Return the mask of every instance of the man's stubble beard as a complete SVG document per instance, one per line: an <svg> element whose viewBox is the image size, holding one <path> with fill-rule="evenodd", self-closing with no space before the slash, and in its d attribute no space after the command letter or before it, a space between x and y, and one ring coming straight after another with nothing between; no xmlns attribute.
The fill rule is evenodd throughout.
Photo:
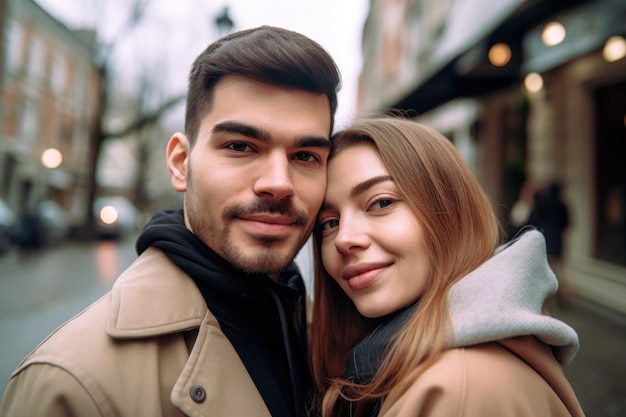
<svg viewBox="0 0 626 417"><path fill-rule="evenodd" d="M288 248L276 249L271 246L278 240L274 239L257 240L259 244L254 248L252 253L244 253L239 245L233 239L228 226L231 224L232 214L227 213L242 211L240 207L228 207L216 217L209 218L203 215L201 210L196 207L197 203L194 199L194 191L191 168L188 168L188 188L185 194L185 215L193 233L215 252L235 267L245 272L269 274L279 273L292 263L298 253L305 243L312 230L313 224L306 228L306 214L301 212L294 215L299 219L297 223L302 234L296 244Z"/></svg>

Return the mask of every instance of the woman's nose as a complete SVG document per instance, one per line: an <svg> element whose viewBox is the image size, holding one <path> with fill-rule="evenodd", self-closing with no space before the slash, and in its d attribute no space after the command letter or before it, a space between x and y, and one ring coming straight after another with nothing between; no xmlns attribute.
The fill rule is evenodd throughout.
<svg viewBox="0 0 626 417"><path fill-rule="evenodd" d="M348 254L356 251L365 249L369 246L370 240L365 226L363 222L350 216L343 216L340 221L334 243L338 251L343 254Z"/></svg>

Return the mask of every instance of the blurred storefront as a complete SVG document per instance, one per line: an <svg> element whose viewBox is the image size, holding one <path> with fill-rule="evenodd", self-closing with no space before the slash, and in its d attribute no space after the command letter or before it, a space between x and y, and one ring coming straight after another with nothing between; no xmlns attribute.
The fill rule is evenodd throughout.
<svg viewBox="0 0 626 417"><path fill-rule="evenodd" d="M566 268L580 296L626 314L626 232L624 228L626 213L626 171L621 160L626 144L626 3L622 0L570 1L476 0L445 0L438 2L423 0L373 0L363 34L364 61L360 89L360 113L365 114L392 112L414 118L437 128L453 141L470 164L506 220L525 183L530 182L538 189L556 181L563 186L563 196L570 210L571 223L566 233Z"/></svg>
<svg viewBox="0 0 626 417"><path fill-rule="evenodd" d="M89 185L89 154L94 151L89 136L90 128L98 119L95 111L100 94L97 69L93 62L94 33L71 30L53 17L32 0L5 0L2 26L2 50L0 80L0 196L18 216L35 211L42 201L52 201L68 213L74 223L81 223L85 212L86 198Z"/></svg>

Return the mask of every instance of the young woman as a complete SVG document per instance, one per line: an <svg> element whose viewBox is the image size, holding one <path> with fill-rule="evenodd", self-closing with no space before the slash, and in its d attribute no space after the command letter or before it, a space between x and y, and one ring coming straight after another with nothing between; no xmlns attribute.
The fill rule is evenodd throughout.
<svg viewBox="0 0 626 417"><path fill-rule="evenodd" d="M545 243L540 233L532 230L501 247L501 229L490 203L480 185L453 145L436 131L406 119L382 118L361 121L335 135L328 165L327 193L314 231L317 268L311 334L313 368L320 397L321 416L462 416L466 417L553 416L583 416L573 390L562 372L562 366L572 360L578 348L578 337L570 326L541 313L545 299L556 290L557 282L546 261Z"/></svg>

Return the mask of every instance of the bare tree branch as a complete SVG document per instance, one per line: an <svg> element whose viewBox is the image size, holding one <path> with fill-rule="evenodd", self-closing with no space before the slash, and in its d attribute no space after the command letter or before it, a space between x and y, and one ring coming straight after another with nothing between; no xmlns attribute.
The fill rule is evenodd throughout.
<svg viewBox="0 0 626 417"><path fill-rule="evenodd" d="M169 100L161 104L159 108L149 113L137 115L139 116L122 129L114 131L103 130L103 137L108 138L120 138L139 131L150 124L157 122L166 112L180 103L185 98L184 94L179 96L170 98Z"/></svg>

